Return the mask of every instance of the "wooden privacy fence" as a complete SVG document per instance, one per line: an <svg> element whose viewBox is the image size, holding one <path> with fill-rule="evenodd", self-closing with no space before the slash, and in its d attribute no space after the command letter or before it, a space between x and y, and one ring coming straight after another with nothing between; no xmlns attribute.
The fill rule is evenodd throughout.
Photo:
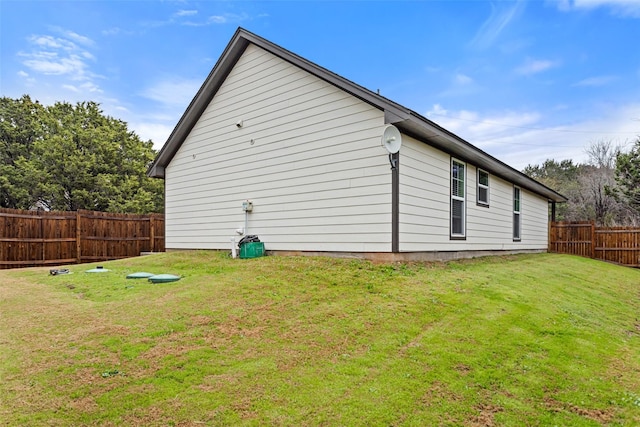
<svg viewBox="0 0 640 427"><path fill-rule="evenodd" d="M76 212L58 212L28 211L0 208L0 269L35 266L56 265L102 261L138 256L143 252L161 252L165 251L164 236L164 216L160 214L142 215L107 213L81 210Z"/></svg>
<svg viewBox="0 0 640 427"><path fill-rule="evenodd" d="M550 226L549 241L549 252L570 254L588 257L633 267L640 267L640 228L622 227L596 227L594 222L552 222Z"/></svg>

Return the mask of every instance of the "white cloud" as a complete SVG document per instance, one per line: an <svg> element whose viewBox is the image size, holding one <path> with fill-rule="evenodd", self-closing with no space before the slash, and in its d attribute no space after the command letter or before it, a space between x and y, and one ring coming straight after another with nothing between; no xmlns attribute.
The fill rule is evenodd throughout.
<svg viewBox="0 0 640 427"><path fill-rule="evenodd" d="M534 44L533 38L523 38L519 39L512 39L500 44L500 51L506 54L510 55L517 52L523 51Z"/></svg>
<svg viewBox="0 0 640 427"><path fill-rule="evenodd" d="M25 68L17 74L24 79L24 84L30 88L29 93L44 103L52 103L58 101L76 102L90 100L102 103L106 101L103 90L98 82L104 77L94 72L96 58L91 51L96 45L91 39L75 32L57 27L51 27L51 34L35 34L26 38L27 43L22 50L16 53L17 58Z"/></svg>
<svg viewBox="0 0 640 427"><path fill-rule="evenodd" d="M246 13L239 14L235 14L227 13L222 15L214 15L209 17L207 21L212 24L238 23L251 19Z"/></svg>
<svg viewBox="0 0 640 427"><path fill-rule="evenodd" d="M640 134L640 104L629 104L618 108L600 111L589 119L564 125L550 124L554 116L535 111L521 112L506 111L495 113L483 113L465 110L450 111L437 104L425 116L479 148L520 171L528 164L539 164L550 158L558 160L571 159L578 163L586 161L585 149L594 141L605 140L624 145L635 140Z"/></svg>
<svg viewBox="0 0 640 427"><path fill-rule="evenodd" d="M141 121L142 122L129 122L129 129L133 130L143 140L150 140L154 142L153 146L155 150L160 150L170 135L174 128L174 125Z"/></svg>
<svg viewBox="0 0 640 427"><path fill-rule="evenodd" d="M130 122L132 128L143 140L153 140L155 149L159 150L166 141L174 127L178 118L182 115L202 84L201 80L170 77L153 84L143 90L140 95L156 103L148 107L144 115L139 115Z"/></svg>
<svg viewBox="0 0 640 427"><path fill-rule="evenodd" d="M49 52L34 52L32 53L19 53L19 55L25 58L22 63L34 72L49 75L61 75L63 74L70 75L75 79L79 79L86 73L87 66L78 55L72 55L60 58L57 54Z"/></svg>
<svg viewBox="0 0 640 427"><path fill-rule="evenodd" d="M441 91L437 93L436 97L440 99L444 98L461 97L468 97L483 89L471 76L458 71L452 71L449 80L449 84L443 86Z"/></svg>
<svg viewBox="0 0 640 427"><path fill-rule="evenodd" d="M559 10L567 12L578 10L585 10L589 11L599 8L608 8L612 15L621 17L640 18L640 1L636 0L560 0L556 2Z"/></svg>
<svg viewBox="0 0 640 427"><path fill-rule="evenodd" d="M470 43L472 47L483 49L490 47L502 32L522 11L526 4L523 0L519 0L515 2L505 2L491 3L491 13L488 19L486 19ZM506 9L502 6L509 5Z"/></svg>
<svg viewBox="0 0 640 427"><path fill-rule="evenodd" d="M21 70L16 73L19 77L23 79L25 86L30 88L34 86L36 82L36 79L32 77L26 72L22 70Z"/></svg>
<svg viewBox="0 0 640 427"><path fill-rule="evenodd" d="M81 51L81 56L82 56L87 59L94 60L96 59L91 53L87 51L83 51L82 53Z"/></svg>
<svg viewBox="0 0 640 427"><path fill-rule="evenodd" d="M584 86L589 87L604 86L610 83L617 78L614 76L595 76L597 77L592 77L584 79L572 85L573 86Z"/></svg>
<svg viewBox="0 0 640 427"><path fill-rule="evenodd" d="M208 22L216 24L223 24L227 22L227 18L223 16L219 15L213 15L215 16L211 16L208 18Z"/></svg>
<svg viewBox="0 0 640 427"><path fill-rule="evenodd" d="M199 12L196 10L179 10L179 11L170 16L168 19L159 21L150 21L143 24L149 27L159 27L167 25L176 25L198 27L231 23L238 24L244 21L253 19L250 15L243 13L238 14L232 13L226 13L209 16L205 18L196 19ZM265 14L260 14L254 18L261 18L269 16Z"/></svg>
<svg viewBox="0 0 640 427"><path fill-rule="evenodd" d="M427 112L428 117L454 133L463 132L470 137L469 142L480 140L489 140L509 134L514 128L523 127L535 126L541 118L540 112L518 112L508 111L487 115L483 115L478 112L467 110L449 111L436 104L431 111Z"/></svg>
<svg viewBox="0 0 640 427"><path fill-rule="evenodd" d="M36 36L34 35L29 38L29 40L32 44L43 47L55 49L65 48L62 44L67 44L66 48L70 48L74 47L73 43L66 42L62 39L58 39L52 36Z"/></svg>
<svg viewBox="0 0 640 427"><path fill-rule="evenodd" d="M461 73L457 73L454 78L454 82L459 85L467 85L473 83L473 79L470 77L466 75Z"/></svg>
<svg viewBox="0 0 640 427"><path fill-rule="evenodd" d="M76 93L78 93L80 92L78 88L72 85L68 84L63 84L62 87Z"/></svg>
<svg viewBox="0 0 640 427"><path fill-rule="evenodd" d="M102 95L103 91L99 86L94 83L90 81L88 81L80 85L80 87L85 93L89 93L93 94L98 93Z"/></svg>
<svg viewBox="0 0 640 427"><path fill-rule="evenodd" d="M65 37L83 45L89 46L93 46L95 44L93 40L85 36L80 35L72 31L69 31L61 29L60 30Z"/></svg>
<svg viewBox="0 0 640 427"><path fill-rule="evenodd" d="M93 45L93 41L87 37L78 34L74 32L55 27L55 31L65 36L57 37L50 35L32 35L27 40L32 50L19 52L18 56L22 58L22 64L37 74L54 75L63 75L75 80L90 80L94 77L89 71L89 61L96 60L92 53L79 46L76 42L86 45Z"/></svg>
<svg viewBox="0 0 640 427"><path fill-rule="evenodd" d="M184 110L195 95L202 84L201 80L172 78L167 80L161 81L143 90L142 96L157 102L165 106Z"/></svg>
<svg viewBox="0 0 640 427"><path fill-rule="evenodd" d="M536 74L542 72L559 65L558 63L550 60L538 60L529 58L519 67L514 71L518 74L525 75L531 75Z"/></svg>
<svg viewBox="0 0 640 427"><path fill-rule="evenodd" d="M177 17L189 16L193 16L199 13L198 12L197 10L179 10L173 15Z"/></svg>
<svg viewBox="0 0 640 427"><path fill-rule="evenodd" d="M105 36L127 35L132 35L135 33L132 31L125 30L119 27L113 27L102 31L101 30L101 34Z"/></svg>

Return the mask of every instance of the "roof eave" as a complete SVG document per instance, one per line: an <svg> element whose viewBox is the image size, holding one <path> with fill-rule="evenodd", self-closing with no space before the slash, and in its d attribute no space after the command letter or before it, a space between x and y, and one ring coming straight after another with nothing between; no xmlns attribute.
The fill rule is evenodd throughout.
<svg viewBox="0 0 640 427"><path fill-rule="evenodd" d="M146 175L156 178L164 178L164 170L176 153L201 116L228 75L250 42L244 35L245 31L239 28L204 82L192 100L148 170Z"/></svg>
<svg viewBox="0 0 640 427"><path fill-rule="evenodd" d="M403 132L456 157L472 164L512 183L547 198L551 202L566 202L568 198L522 173L485 152L426 118L414 112L410 112L407 118L388 123L393 124Z"/></svg>
<svg viewBox="0 0 640 427"><path fill-rule="evenodd" d="M468 142L413 111L301 57L242 28L238 28L222 55L193 99L149 169L147 173L150 177L164 178L166 167L174 156L246 48L251 43L310 73L373 106L384 111L385 123L393 124L406 133L422 141L482 168L515 184L539 194L554 202L566 202L567 198L509 166L474 146Z"/></svg>

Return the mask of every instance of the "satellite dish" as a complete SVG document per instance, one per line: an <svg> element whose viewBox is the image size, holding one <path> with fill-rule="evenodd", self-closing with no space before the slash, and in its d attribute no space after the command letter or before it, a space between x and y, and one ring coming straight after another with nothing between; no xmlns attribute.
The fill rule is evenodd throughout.
<svg viewBox="0 0 640 427"><path fill-rule="evenodd" d="M398 153L401 147L402 143L402 138L399 130L395 126L391 125L387 125L384 129L382 137L382 146L391 154Z"/></svg>

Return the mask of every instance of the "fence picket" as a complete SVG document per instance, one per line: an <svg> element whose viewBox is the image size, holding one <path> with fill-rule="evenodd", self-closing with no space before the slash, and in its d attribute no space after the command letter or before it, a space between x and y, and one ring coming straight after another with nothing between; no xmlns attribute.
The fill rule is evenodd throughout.
<svg viewBox="0 0 640 427"><path fill-rule="evenodd" d="M160 214L142 215L106 213L93 211L59 212L29 211L0 208L0 269L49 265L91 262L139 256L141 252L164 252L164 216ZM154 229L152 234L151 229L152 220Z"/></svg>
<svg viewBox="0 0 640 427"><path fill-rule="evenodd" d="M626 227L598 227L592 222L551 222L549 229L549 244L550 252L569 254L593 258L632 267L640 267L640 228Z"/></svg>

